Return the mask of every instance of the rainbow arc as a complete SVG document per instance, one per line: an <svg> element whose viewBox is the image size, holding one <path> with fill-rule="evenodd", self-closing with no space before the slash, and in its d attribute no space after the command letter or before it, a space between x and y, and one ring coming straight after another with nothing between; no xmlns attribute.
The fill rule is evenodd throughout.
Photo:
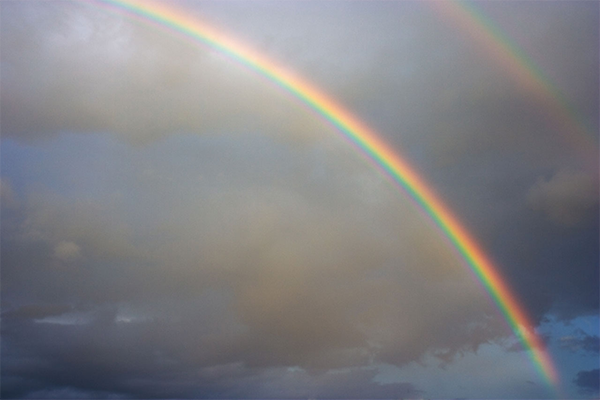
<svg viewBox="0 0 600 400"><path fill-rule="evenodd" d="M398 186L402 188L426 213L457 250L489 294L526 350L533 364L549 386L558 387L558 375L551 359L527 314L485 252L440 199L431 186L390 146L380 139L379 135L364 124L355 116L319 89L287 69L214 28L166 3L136 0L94 0L98 4L118 12L127 14L146 23L151 23L178 33L216 49L273 82L292 94L335 126L342 136L352 143L361 154L373 163Z"/></svg>

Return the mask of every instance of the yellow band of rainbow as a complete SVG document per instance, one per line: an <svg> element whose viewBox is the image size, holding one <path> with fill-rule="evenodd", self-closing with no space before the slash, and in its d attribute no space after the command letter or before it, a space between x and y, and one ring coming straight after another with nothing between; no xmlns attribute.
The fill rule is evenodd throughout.
<svg viewBox="0 0 600 400"><path fill-rule="evenodd" d="M227 55L285 89L332 123L344 137L353 143L367 158L376 163L380 169L411 196L443 232L462 256L485 288L526 350L534 365L547 384L554 387L558 386L558 375L549 355L523 308L517 301L492 263L480 247L421 177L388 145L381 140L377 134L362 123L348 111L315 87L288 70L210 26L166 3L159 3L143 0L95 0L96 4L118 10L121 13L128 13L142 21L154 23L199 41Z"/></svg>

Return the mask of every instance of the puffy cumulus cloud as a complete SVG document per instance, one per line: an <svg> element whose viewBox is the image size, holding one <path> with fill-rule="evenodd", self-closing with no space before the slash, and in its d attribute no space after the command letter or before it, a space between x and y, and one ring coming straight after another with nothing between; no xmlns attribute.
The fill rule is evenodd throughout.
<svg viewBox="0 0 600 400"><path fill-rule="evenodd" d="M554 222L563 225L571 226L576 225L593 215L598 206L599 190L597 178L585 172L569 170L561 170L549 179L540 178L528 192L527 199L531 207L544 213Z"/></svg>
<svg viewBox="0 0 600 400"><path fill-rule="evenodd" d="M26 140L49 136L61 132L112 132L132 142L143 142L180 132L207 134L240 131L263 131L291 140L305 141L324 128L324 123L278 88L215 51L113 15L84 5L66 2L56 2L51 4L3 4L2 77L3 94L1 98L3 136Z"/></svg>

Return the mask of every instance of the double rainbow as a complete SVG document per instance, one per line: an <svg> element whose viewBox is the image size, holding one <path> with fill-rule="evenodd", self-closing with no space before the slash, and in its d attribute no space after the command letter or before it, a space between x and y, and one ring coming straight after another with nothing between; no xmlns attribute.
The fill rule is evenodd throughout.
<svg viewBox="0 0 600 400"><path fill-rule="evenodd" d="M295 74L210 26L166 3L162 4L144 0L95 0L96 4L128 14L147 23L152 22L160 26L206 44L229 56L241 64L253 70L291 93L335 126L343 136L399 186L407 192L431 218L462 256L490 295L521 342L539 373L550 386L556 386L558 382L558 375L551 360L525 311L515 298L491 261L481 248L438 197L433 190L395 150L381 140L377 134L366 126L348 111L315 87Z"/></svg>

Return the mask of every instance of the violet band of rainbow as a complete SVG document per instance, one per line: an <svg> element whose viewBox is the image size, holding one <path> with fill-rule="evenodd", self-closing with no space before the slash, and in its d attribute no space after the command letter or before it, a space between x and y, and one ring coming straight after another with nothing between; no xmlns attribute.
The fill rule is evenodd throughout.
<svg viewBox="0 0 600 400"><path fill-rule="evenodd" d="M557 388L559 379L552 360L525 311L482 249L439 198L434 191L396 151L380 139L378 135L347 110L314 86L288 70L210 26L168 4L135 0L88 0L94 3L120 13L124 13L147 23L153 23L201 42L225 54L288 91L335 126L340 133L412 198L439 228L465 260L471 270L482 284L527 352L538 373L551 388Z"/></svg>

